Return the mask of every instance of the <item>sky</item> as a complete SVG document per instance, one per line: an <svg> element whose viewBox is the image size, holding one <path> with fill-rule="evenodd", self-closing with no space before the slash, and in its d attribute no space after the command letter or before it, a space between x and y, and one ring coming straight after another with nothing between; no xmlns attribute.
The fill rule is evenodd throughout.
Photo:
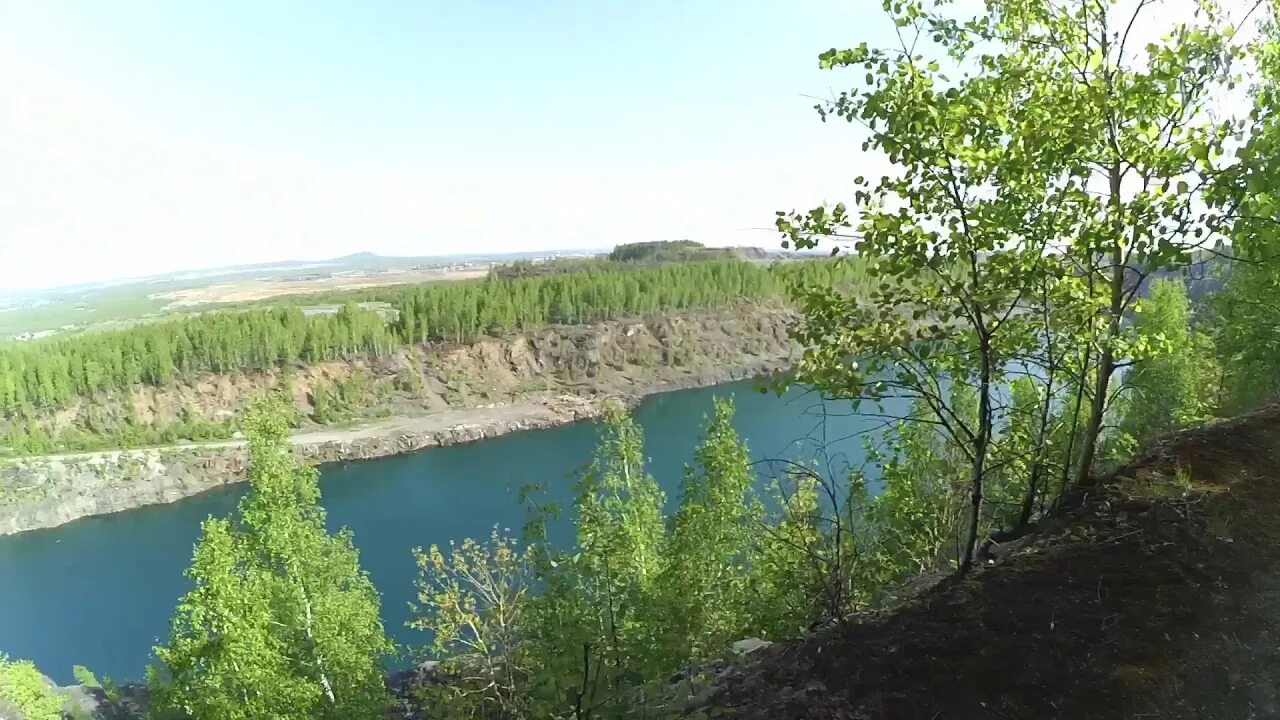
<svg viewBox="0 0 1280 720"><path fill-rule="evenodd" d="M851 177L870 173L857 127L819 121L812 100L857 84L857 78L817 69L817 54L826 48L882 41L893 31L876 1L868 0L379 0L336 2L0 0L0 292L179 270L285 259L320 259L364 250L393 256L606 247L621 242L686 238L713 244L778 245L772 213L846 198Z"/></svg>

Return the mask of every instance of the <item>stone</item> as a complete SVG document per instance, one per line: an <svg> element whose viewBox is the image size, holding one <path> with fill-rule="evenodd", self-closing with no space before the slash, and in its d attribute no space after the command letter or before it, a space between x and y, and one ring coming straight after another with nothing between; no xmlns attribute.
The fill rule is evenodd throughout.
<svg viewBox="0 0 1280 720"><path fill-rule="evenodd" d="M756 638L746 638L733 643L731 647L736 654L743 655L749 654L763 648L771 646L772 642Z"/></svg>

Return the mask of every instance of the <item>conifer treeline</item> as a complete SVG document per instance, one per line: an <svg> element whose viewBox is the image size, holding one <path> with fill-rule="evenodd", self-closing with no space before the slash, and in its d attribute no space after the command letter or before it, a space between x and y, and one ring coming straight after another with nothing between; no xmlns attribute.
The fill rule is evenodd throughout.
<svg viewBox="0 0 1280 720"><path fill-rule="evenodd" d="M85 333L64 338L0 346L0 409L8 412L22 407L55 405L105 390L127 388L135 384L163 385L178 376L201 372L224 372L335 359L356 354L383 354L404 344L437 340L467 342L487 333L529 329L555 323L577 324L629 316L725 306L739 299L766 299L778 296L788 282L797 281L824 283L857 279L857 265L820 261L785 263L769 267L731 260L628 268L590 265L582 272L546 276L437 283L363 291L358 297L388 303L396 312L392 319L348 301L337 314L308 316L296 307L255 308L234 312L210 312L109 331Z"/></svg>

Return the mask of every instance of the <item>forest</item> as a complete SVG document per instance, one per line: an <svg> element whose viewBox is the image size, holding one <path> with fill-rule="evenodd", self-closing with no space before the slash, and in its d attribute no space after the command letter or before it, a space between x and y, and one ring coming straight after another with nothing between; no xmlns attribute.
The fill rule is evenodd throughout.
<svg viewBox="0 0 1280 720"><path fill-rule="evenodd" d="M818 62L856 86L817 105L822 121L853 124L895 167L888 176L856 179L849 202L775 214L784 248L832 250L835 260L764 267L716 261L411 290L393 303L401 315L374 340L355 332L330 341L329 352L379 352L377 342L464 338L526 323L579 322L625 312L656 312L787 292L799 313L792 331L804 354L791 379L884 421L884 432L869 441L870 469L832 477L821 463L776 467L763 488L725 402L708 418L674 515L664 517L661 491L645 469L643 437L621 406L609 409L571 508L543 507L533 494L526 529L414 551L420 574L413 626L425 630L422 647L401 650L440 663L407 697L391 697L383 679L390 646L379 618L379 596L361 569L349 533L327 534L313 469L297 466L283 450L288 425L276 399L262 399L248 413L252 488L235 515L206 521L189 570L196 587L181 602L147 680L158 718L378 718L393 708L443 718L675 718L714 681L707 669L742 638L783 640L885 604L901 584L924 573L973 573L987 542L1014 538L1066 507L1145 446L1171 431L1238 414L1273 400L1280 385L1280 175L1274 162L1280 142L1280 40L1274 3L1258 2L1244 20L1207 1L1193 20L1176 24L1157 1L1126 9L1093 0L990 0L976 16L960 16L952 3L892 0L884 7L900 32L901 46L831 49ZM1188 294L1187 267L1215 256L1215 292ZM547 519L569 510L577 531L572 548L546 540ZM73 381L68 362L64 395L49 389L48 403L102 385ZM1244 110L1226 113L1217 100L1242 89ZM1150 44L1129 46L1134 27L1157 29ZM896 416L885 409L887 400L907 400L911 410ZM304 332L288 358L308 358ZM140 367L119 382L151 382Z"/></svg>
<svg viewBox="0 0 1280 720"><path fill-rule="evenodd" d="M0 410L12 415L26 408L48 407L139 384L159 385L196 373L263 369L353 356L385 354L406 344L434 341L462 343L484 335L531 329L555 323L578 324L618 318L725 306L741 300L771 300L783 297L785 288L797 282L828 284L856 281L858 268L817 261L761 266L733 259L630 267L588 264L576 271L542 276L436 283L363 292L358 299L388 303L394 310L390 319L349 299L336 315L308 315L294 306L201 313L177 319L139 324L126 329L83 333L71 337L0 345Z"/></svg>

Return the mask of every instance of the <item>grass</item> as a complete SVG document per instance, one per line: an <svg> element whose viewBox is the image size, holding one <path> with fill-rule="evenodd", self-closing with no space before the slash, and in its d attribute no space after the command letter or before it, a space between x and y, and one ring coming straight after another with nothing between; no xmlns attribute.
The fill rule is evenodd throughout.
<svg viewBox="0 0 1280 720"><path fill-rule="evenodd" d="M0 311L0 339L23 333L58 329L70 325L81 327L103 323L131 320L153 314L161 313L168 301L149 298L144 287L133 286L88 292L70 297L56 298L46 304L28 308Z"/></svg>

